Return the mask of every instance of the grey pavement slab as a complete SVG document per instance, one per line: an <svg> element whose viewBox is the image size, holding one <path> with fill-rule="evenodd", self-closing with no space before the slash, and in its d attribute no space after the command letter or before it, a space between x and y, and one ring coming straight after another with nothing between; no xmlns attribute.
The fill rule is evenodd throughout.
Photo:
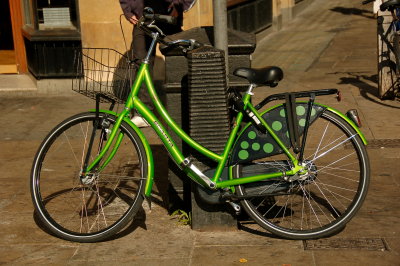
<svg viewBox="0 0 400 266"><path fill-rule="evenodd" d="M13 91L11 92L32 93L37 91L36 85L32 78L28 75L13 75L1 74L0 77L0 93L8 92Z"/></svg>

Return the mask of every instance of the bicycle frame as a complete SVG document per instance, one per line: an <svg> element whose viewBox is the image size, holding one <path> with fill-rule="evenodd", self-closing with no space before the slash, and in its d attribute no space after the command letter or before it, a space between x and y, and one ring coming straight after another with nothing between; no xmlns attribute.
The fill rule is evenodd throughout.
<svg viewBox="0 0 400 266"><path fill-rule="evenodd" d="M259 119L266 130L278 144L289 159L293 167L290 171L258 175L233 179L233 166L229 166L229 173L228 180L220 180L223 171L226 166L232 148L236 140L241 123L243 119L243 112L238 112L231 131L222 154L217 154L204 147L191 138L188 134L183 131L169 115L167 111L161 102L155 90L149 70L148 62L148 58L158 38L158 34L155 34L148 55L141 65L138 71L129 96L126 102L124 110L120 113L115 115L118 117L107 142L93 162L87 167L81 176L83 176L96 168L97 171L102 170L112 158L118 149L123 137L122 133L117 136L117 131L123 120L127 121L135 130L140 133L140 129L133 125L128 119L132 109L137 110L140 115L143 116L160 138L175 163L194 181L210 189L227 188L233 190L233 186L248 183L285 176L291 176L304 171L304 166L300 165L297 159L282 142L256 109L251 103L251 97L254 86L250 85L248 90L243 97L244 108L249 110ZM171 129L175 133L190 146L202 154L218 163L214 176L210 177L205 176L189 159L184 157L181 151L171 137L156 115L137 97L143 81L146 85L150 96L158 113ZM145 196L150 196L152 187L153 180L152 171L150 171L145 191ZM116 140L113 149L100 167L98 167L99 162L105 155L116 137ZM102 110L100 112L108 112ZM140 136L144 136L141 132Z"/></svg>

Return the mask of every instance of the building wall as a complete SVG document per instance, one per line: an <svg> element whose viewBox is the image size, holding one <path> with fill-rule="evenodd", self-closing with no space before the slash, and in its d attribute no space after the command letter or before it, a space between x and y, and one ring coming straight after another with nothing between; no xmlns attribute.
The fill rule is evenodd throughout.
<svg viewBox="0 0 400 266"><path fill-rule="evenodd" d="M122 12L119 1L115 0L112 1L108 0L79 0L79 11L82 42L82 47L101 48L111 48L124 53L126 50L120 26L120 16ZM132 40L132 25L122 15L121 20L124 31L128 49Z"/></svg>
<svg viewBox="0 0 400 266"><path fill-rule="evenodd" d="M82 43L83 47L104 47L113 48L124 53L126 50L120 27L120 16L122 13L118 0L79 0L80 21L82 36ZM273 22L272 31L279 30L298 13L314 0L304 0L296 5L294 0L273 0ZM213 13L212 0L197 0L192 9L184 13L184 30L199 26L208 26L213 25ZM122 16L122 24L124 31L128 49L132 40L132 25Z"/></svg>
<svg viewBox="0 0 400 266"><path fill-rule="evenodd" d="M120 19L122 11L118 0L79 0L79 12L82 43L82 47L99 48L111 48L125 54L130 48L132 40L132 26L122 15L121 20L122 26L125 36L125 42L121 32ZM306 6L305 3L309 3L313 0L304 0L297 5L295 4L295 0L273 0L273 20L272 27L256 36L260 39L270 32L280 30L284 24L291 20L300 9L295 6ZM213 0L197 0L192 9L184 13L184 19L183 26L184 30L200 26L213 26ZM156 79L163 79L164 67L163 58L157 48L157 54L154 74Z"/></svg>
<svg viewBox="0 0 400 266"><path fill-rule="evenodd" d="M82 47L103 47L112 48L122 52L126 51L120 27L120 16L122 12L121 8L117 0L112 1L108 0L79 0L80 21L82 36ZM195 3L192 9L184 13L184 30L199 26L209 26L213 24L213 15L212 0L200 0ZM128 48L129 49L132 39L132 25L122 16L122 24Z"/></svg>
<svg viewBox="0 0 400 266"><path fill-rule="evenodd" d="M79 0L79 8L80 24L82 40L82 47L99 48L111 48L125 54L130 48L132 40L132 32L133 26L122 15L121 20L122 27L125 37L126 45L121 31L120 18L122 11L118 0ZM213 24L212 0L198 0L190 11L184 13L184 23L183 27L185 30L199 26L208 26ZM164 66L163 65L163 57L157 48L157 54L154 71L155 79L163 79Z"/></svg>
<svg viewBox="0 0 400 266"><path fill-rule="evenodd" d="M200 26L212 26L213 24L213 11L212 0L197 0L193 7L189 11L184 13L184 24L183 26L184 30L188 30L188 29Z"/></svg>

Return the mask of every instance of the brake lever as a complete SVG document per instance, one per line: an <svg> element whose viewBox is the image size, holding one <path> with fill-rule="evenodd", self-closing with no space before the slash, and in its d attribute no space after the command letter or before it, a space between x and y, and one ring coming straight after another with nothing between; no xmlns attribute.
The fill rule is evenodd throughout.
<svg viewBox="0 0 400 266"><path fill-rule="evenodd" d="M197 41L193 39L189 39L188 42L189 40L189 46L185 47L182 47L183 52L188 53L186 52L191 51L195 49L199 48L203 45L198 42Z"/></svg>
<svg viewBox="0 0 400 266"><path fill-rule="evenodd" d="M142 17L138 22L139 27L146 31L151 35L151 29L155 29L160 35L160 36L164 38L166 36L159 27L155 24L155 20L153 20L149 23L147 24L144 17Z"/></svg>
<svg viewBox="0 0 400 266"><path fill-rule="evenodd" d="M155 21L154 19L149 25L146 26L151 29L155 29L160 35L160 36L165 37L166 37L166 36L159 27L155 24L154 25Z"/></svg>

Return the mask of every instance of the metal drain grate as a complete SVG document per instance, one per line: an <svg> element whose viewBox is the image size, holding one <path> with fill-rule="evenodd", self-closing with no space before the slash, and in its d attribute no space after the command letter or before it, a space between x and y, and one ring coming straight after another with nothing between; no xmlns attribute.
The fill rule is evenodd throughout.
<svg viewBox="0 0 400 266"><path fill-rule="evenodd" d="M368 145L366 147L369 149L391 148L400 148L400 139L374 139L370 140L367 140ZM351 143L347 142L344 146L345 149L351 149L353 148Z"/></svg>
<svg viewBox="0 0 400 266"><path fill-rule="evenodd" d="M400 148L400 139L375 139L371 140L368 140L368 143L367 148L372 149L387 148Z"/></svg>
<svg viewBox="0 0 400 266"><path fill-rule="evenodd" d="M307 240L303 241L304 250L319 250L354 249L363 250L380 251L384 251L388 250L387 246L383 238L345 238L347 239L340 238L336 238L334 239L329 239Z"/></svg>

